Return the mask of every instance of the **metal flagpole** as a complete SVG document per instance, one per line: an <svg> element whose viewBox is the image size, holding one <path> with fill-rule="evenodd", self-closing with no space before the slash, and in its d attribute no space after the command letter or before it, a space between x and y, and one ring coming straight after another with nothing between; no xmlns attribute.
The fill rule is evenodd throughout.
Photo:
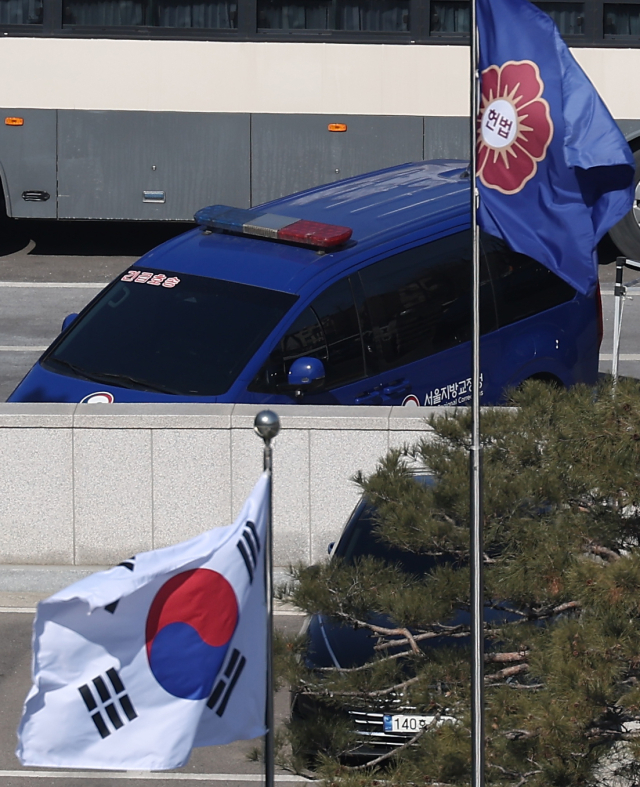
<svg viewBox="0 0 640 787"><path fill-rule="evenodd" d="M472 381L472 442L470 454L470 496L471 608L471 628L472 660L471 664L472 722L472 787L484 787L484 706L483 557L482 466L482 451L480 435L480 249L477 216L479 197L476 175L477 171L477 120L479 112L479 56L476 1L471 1L470 88L470 160L471 224L473 240L472 266L473 270Z"/></svg>
<svg viewBox="0 0 640 787"><path fill-rule="evenodd" d="M616 261L616 276L614 292L614 316L613 339L612 370L613 385L616 385L619 373L619 361L623 311L624 307L624 302L628 288L640 283L640 279L635 279L626 285L623 284L623 269L626 267L636 270L640 270L640 261L631 260L624 257L618 257Z"/></svg>
<svg viewBox="0 0 640 787"><path fill-rule="evenodd" d="M626 260L624 257L618 257L616 261L616 276L614 292L614 316L613 339L612 370L613 383L617 382L619 361L619 349L622 318L623 301L626 289L623 284L623 270Z"/></svg>
<svg viewBox="0 0 640 787"><path fill-rule="evenodd" d="M267 616L267 639L266 643L267 653L265 720L266 732L264 744L265 778L265 787L274 787L274 711L273 707L274 691L273 666L273 569L272 524L272 454L271 441L279 433L280 425L278 415L268 409L257 413L254 422L254 431L264 440L264 453L263 468L269 475L268 510L268 518L266 532L265 555L265 585Z"/></svg>

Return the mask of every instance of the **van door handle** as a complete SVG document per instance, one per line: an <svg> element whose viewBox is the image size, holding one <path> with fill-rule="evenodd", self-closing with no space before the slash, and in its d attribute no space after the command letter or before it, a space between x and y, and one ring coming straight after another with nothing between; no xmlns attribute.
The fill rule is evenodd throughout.
<svg viewBox="0 0 640 787"><path fill-rule="evenodd" d="M407 380L400 380L383 387L382 393L384 397L395 397L410 392L411 388L411 383Z"/></svg>
<svg viewBox="0 0 640 787"><path fill-rule="evenodd" d="M371 391L364 392L354 399L355 404L360 405L374 405L381 404L383 400L380 390L373 390Z"/></svg>

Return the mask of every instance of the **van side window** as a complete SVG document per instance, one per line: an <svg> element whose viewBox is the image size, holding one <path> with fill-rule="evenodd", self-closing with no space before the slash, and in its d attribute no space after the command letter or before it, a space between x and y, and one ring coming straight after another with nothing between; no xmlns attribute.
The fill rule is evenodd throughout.
<svg viewBox="0 0 640 787"><path fill-rule="evenodd" d="M525 255L511 251L503 240L482 233L481 242L493 279L500 328L569 301L576 295L576 290L550 270L538 262Z"/></svg>
<svg viewBox="0 0 640 787"><path fill-rule="evenodd" d="M302 312L287 331L249 388L253 392L277 392L278 386L287 383L287 374L292 362L298 357L317 357L324 363L326 376L326 388L334 388L362 378L364 374L362 343L358 319L349 280L343 279L328 288L307 308Z"/></svg>
<svg viewBox="0 0 640 787"><path fill-rule="evenodd" d="M366 328L367 341L371 336L372 352L380 373L453 347L471 339L472 280L471 257L471 233L466 231L443 238L383 260L359 271L365 298L365 317L369 323ZM482 333L495 329L496 320L491 283L483 264L481 287Z"/></svg>
<svg viewBox="0 0 640 787"><path fill-rule="evenodd" d="M316 315L310 308L306 308L295 320L270 355L266 363L249 386L248 391L263 393L277 392L279 386L286 384L288 371L293 361L298 357L309 356L319 358L325 363L328 353L323 331Z"/></svg>
<svg viewBox="0 0 640 787"><path fill-rule="evenodd" d="M311 307L318 317L323 328L328 350L328 358L325 363L326 379L326 388L333 388L357 381L365 376L362 340L357 312L349 280L345 278L331 286L315 299Z"/></svg>

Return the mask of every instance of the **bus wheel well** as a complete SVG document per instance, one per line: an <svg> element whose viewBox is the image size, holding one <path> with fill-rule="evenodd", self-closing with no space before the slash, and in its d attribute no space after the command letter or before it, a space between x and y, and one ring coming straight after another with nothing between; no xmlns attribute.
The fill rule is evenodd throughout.
<svg viewBox="0 0 640 787"><path fill-rule="evenodd" d="M544 383L555 389L561 390L565 387L561 379L555 375L549 372L539 372L529 376L517 384L508 389L504 393L504 404L513 404L513 395L521 391L527 382L533 380L539 381Z"/></svg>
<svg viewBox="0 0 640 787"><path fill-rule="evenodd" d="M8 218L7 204L4 189L4 184L2 179L0 176L0 220Z"/></svg>
<svg viewBox="0 0 640 787"><path fill-rule="evenodd" d="M609 236L623 256L635 260L640 259L640 202L638 195L640 180L640 136L629 141L635 162L636 170L634 179L635 187L635 197L632 209L613 227L609 231Z"/></svg>

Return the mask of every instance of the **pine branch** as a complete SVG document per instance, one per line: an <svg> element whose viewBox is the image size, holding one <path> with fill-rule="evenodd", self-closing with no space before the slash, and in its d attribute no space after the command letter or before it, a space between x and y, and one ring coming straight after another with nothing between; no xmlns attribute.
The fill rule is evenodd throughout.
<svg viewBox="0 0 640 787"><path fill-rule="evenodd" d="M499 602L495 603L488 603L484 605L492 610L508 612L521 618L518 622L514 621L509 625L516 625L521 622L529 622L533 620L541 620L548 619L568 610L580 608L580 603L576 601L568 601L554 607L545 606L537 608L517 609Z"/></svg>
<svg viewBox="0 0 640 787"><path fill-rule="evenodd" d="M508 678L518 674L528 672L529 668L528 664L525 663L505 668L495 673L485 676L485 683L496 682L505 678Z"/></svg>
<svg viewBox="0 0 640 787"><path fill-rule="evenodd" d="M530 655L530 651L517 651L519 652L497 653L489 653L484 655L485 662L492 663L498 663L522 661L522 660Z"/></svg>
<svg viewBox="0 0 640 787"><path fill-rule="evenodd" d="M528 739L535 737L537 737L537 733L532 732L527 730L519 729L516 729L505 732L504 735L508 740L516 741Z"/></svg>
<svg viewBox="0 0 640 787"><path fill-rule="evenodd" d="M387 628L354 618L345 613L338 613L338 616L349 621L351 624L361 628L366 628L376 634L384 636L404 636L404 639L395 641L391 643L386 644L386 647L394 647L405 644L409 644L412 651L415 655L423 655L416 642L416 637L411 633L409 629L404 627L392 628ZM378 649L384 649L379 646L374 646Z"/></svg>
<svg viewBox="0 0 640 787"><path fill-rule="evenodd" d="M337 696L342 697L356 697L360 698L371 697L385 696L394 692L400 691L418 682L420 678L417 676L403 682L384 689L369 691L346 691L326 689L320 690L308 689L304 689L299 693L309 696L323 696L333 698Z"/></svg>
<svg viewBox="0 0 640 787"><path fill-rule="evenodd" d="M439 718L439 713L431 723L420 730L410 739L400 746L368 762L355 766L343 766L346 770L355 771L359 771L374 767L379 764L386 761L391 758L398 756L398 754L414 744L425 734L425 732L433 726Z"/></svg>
<svg viewBox="0 0 640 787"><path fill-rule="evenodd" d="M494 763L488 763L488 766L497 770L504 774L506 776L512 778L520 777L520 780L517 782L515 787L522 787L532 776L540 774L543 770L538 769L522 774L518 772L507 769Z"/></svg>
<svg viewBox="0 0 640 787"><path fill-rule="evenodd" d="M437 624L439 631L422 631L418 634L414 634L407 628L386 628L354 617L345 612L337 612L336 616L359 628L364 628L380 636L391 637L403 636L405 639L395 639L391 642L381 642L374 646L374 650L386 650L404 645L409 645L413 654L420 656L424 655L416 643L428 639L434 639L438 637L452 637L469 636L469 627L461 625L455 626L447 626L441 623Z"/></svg>
<svg viewBox="0 0 640 787"><path fill-rule="evenodd" d="M461 625L453 626L447 626L443 624L438 624L440 631L434 631L422 632L412 635L413 642L418 642L445 636L455 638L466 637L470 634L468 626ZM402 645L410 644L408 639L401 639L388 642L377 643L374 647L375 650L379 651L397 647Z"/></svg>
<svg viewBox="0 0 640 787"><path fill-rule="evenodd" d="M410 651L407 650L378 659L374 661L371 661L359 666L350 668L338 667L321 667L315 668L315 671L329 673L352 673L364 671L385 662L401 658L412 655Z"/></svg>
<svg viewBox="0 0 640 787"><path fill-rule="evenodd" d="M576 601L570 601L557 606L552 609L552 615L556 615L561 613L570 609L579 609L581 605Z"/></svg>
<svg viewBox="0 0 640 787"><path fill-rule="evenodd" d="M610 729L594 727L589 730L584 734L587 739L598 737L619 741L637 741L640 736L640 730L635 732L610 730Z"/></svg>
<svg viewBox="0 0 640 787"><path fill-rule="evenodd" d="M617 561L621 559L621 556L616 552L606 547L597 544L592 541L588 541L586 548L586 551L590 553L598 556L607 558L611 561Z"/></svg>

